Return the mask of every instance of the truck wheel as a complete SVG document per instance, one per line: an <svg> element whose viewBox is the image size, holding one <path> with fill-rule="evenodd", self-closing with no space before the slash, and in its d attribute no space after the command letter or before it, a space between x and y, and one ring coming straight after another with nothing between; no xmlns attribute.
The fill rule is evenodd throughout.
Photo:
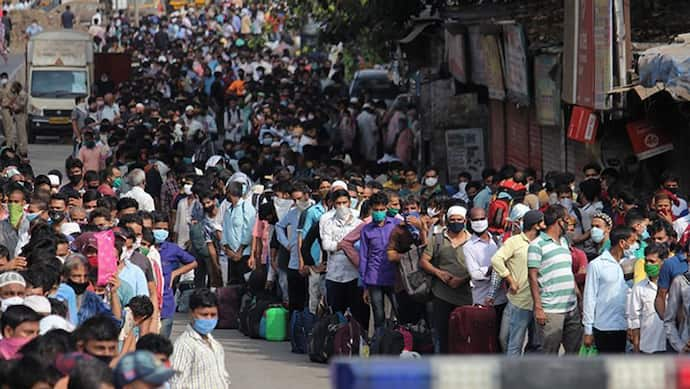
<svg viewBox="0 0 690 389"><path fill-rule="evenodd" d="M36 134L31 124L31 121L27 121L26 127L27 131L28 140L29 144L34 144L36 141Z"/></svg>

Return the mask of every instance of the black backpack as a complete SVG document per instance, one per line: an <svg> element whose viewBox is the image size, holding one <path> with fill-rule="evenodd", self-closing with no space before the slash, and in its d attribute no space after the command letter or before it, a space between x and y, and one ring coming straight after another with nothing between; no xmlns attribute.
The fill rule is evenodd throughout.
<svg viewBox="0 0 690 389"><path fill-rule="evenodd" d="M335 335L344 322L344 318L341 314L333 313L324 316L317 321L313 328L308 340L308 351L309 357L312 362L323 363L327 363L330 358L333 354Z"/></svg>

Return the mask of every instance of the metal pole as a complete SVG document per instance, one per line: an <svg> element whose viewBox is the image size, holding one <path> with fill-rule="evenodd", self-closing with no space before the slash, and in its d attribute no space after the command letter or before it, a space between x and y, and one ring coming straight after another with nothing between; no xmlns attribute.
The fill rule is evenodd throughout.
<svg viewBox="0 0 690 389"><path fill-rule="evenodd" d="M139 26L139 0L134 0L135 14L135 24L138 28Z"/></svg>

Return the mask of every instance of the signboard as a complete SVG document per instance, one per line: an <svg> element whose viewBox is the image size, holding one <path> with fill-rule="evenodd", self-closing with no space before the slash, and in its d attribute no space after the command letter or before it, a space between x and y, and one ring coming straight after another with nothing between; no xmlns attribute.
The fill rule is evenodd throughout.
<svg viewBox="0 0 690 389"><path fill-rule="evenodd" d="M576 93L577 97L576 104L583 107L594 108L595 59L594 28L594 0L579 0L577 51L577 88Z"/></svg>
<svg viewBox="0 0 690 389"><path fill-rule="evenodd" d="M563 65L562 100L569 104L576 104L577 80L577 51L578 43L577 34L579 3L577 0L564 0L563 47Z"/></svg>
<svg viewBox="0 0 690 389"><path fill-rule="evenodd" d="M612 0L594 0L594 27L593 31L594 39L595 66L594 89L594 108L598 110L604 110L610 108L611 103L607 102L608 93L613 87L613 40L612 36L613 32L612 24L613 18L613 11Z"/></svg>
<svg viewBox="0 0 690 389"><path fill-rule="evenodd" d="M484 54L483 53L481 41L482 34L481 34L479 25L476 25L468 27L469 39L469 56L471 59L471 82L477 85L486 85L485 66Z"/></svg>
<svg viewBox="0 0 690 389"><path fill-rule="evenodd" d="M485 68L486 85L488 88L489 98L497 100L504 100L506 96L505 91L505 87L503 75L503 64L501 47L496 35L482 35L481 38L482 51L484 56Z"/></svg>
<svg viewBox="0 0 690 389"><path fill-rule="evenodd" d="M633 151L639 160L647 159L674 149L671 138L665 129L659 128L644 120L631 122L626 125L627 132L630 139Z"/></svg>
<svg viewBox="0 0 690 389"><path fill-rule="evenodd" d="M513 23L503 24L503 41L505 53L505 85L509 99L518 104L526 106L530 103L528 74L527 61L527 46L523 28L520 24Z"/></svg>
<svg viewBox="0 0 690 389"><path fill-rule="evenodd" d="M560 94L561 67L559 60L559 55L551 54L544 54L534 57L534 82L536 115L537 123L541 126L552 126L556 127L560 126L561 115Z"/></svg>
<svg viewBox="0 0 690 389"><path fill-rule="evenodd" d="M32 62L34 66L54 66L77 67L86 65L87 45L91 42L83 41L62 41L40 40L34 40L32 44L33 55Z"/></svg>
<svg viewBox="0 0 690 389"><path fill-rule="evenodd" d="M463 171L469 172L474 179L480 179L482 170L486 167L486 162L484 140L484 131L480 128L469 128L465 129L456 129L446 130L445 134L448 178L452 181Z"/></svg>
<svg viewBox="0 0 690 389"><path fill-rule="evenodd" d="M447 60L450 72L458 82L467 83L465 46L464 39L464 35L459 33L454 34L447 30L445 30L445 39Z"/></svg>
<svg viewBox="0 0 690 389"><path fill-rule="evenodd" d="M598 118L591 108L575 106L573 109L570 122L568 129L568 138L580 142L591 144L595 142L597 129L599 124Z"/></svg>

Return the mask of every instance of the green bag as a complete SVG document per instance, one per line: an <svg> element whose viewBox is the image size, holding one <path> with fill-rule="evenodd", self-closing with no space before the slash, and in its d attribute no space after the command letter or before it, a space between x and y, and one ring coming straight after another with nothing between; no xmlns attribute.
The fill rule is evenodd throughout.
<svg viewBox="0 0 690 389"><path fill-rule="evenodd" d="M289 314L288 310L283 307L271 307L265 311L264 315L265 319L265 339L269 341L283 341L287 340L287 333L289 318L288 320Z"/></svg>
<svg viewBox="0 0 690 389"><path fill-rule="evenodd" d="M579 351L579 356L582 357L593 357L598 355L598 351L595 345L587 347L589 346L582 345Z"/></svg>

